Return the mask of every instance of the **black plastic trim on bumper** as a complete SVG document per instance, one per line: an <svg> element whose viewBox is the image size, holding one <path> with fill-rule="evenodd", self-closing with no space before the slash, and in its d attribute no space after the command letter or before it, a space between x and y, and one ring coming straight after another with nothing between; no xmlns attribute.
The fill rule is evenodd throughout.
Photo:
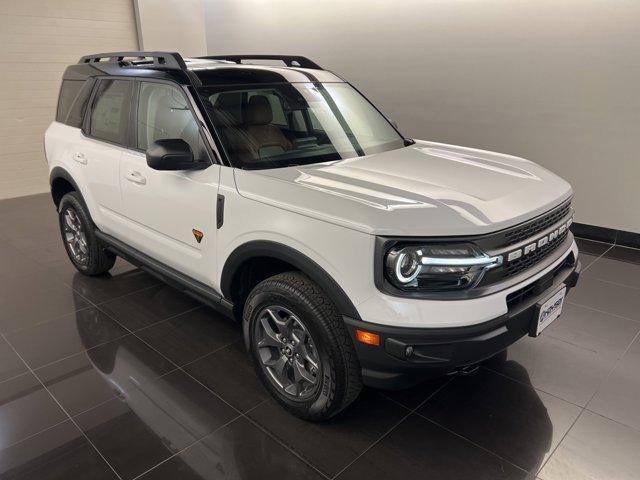
<svg viewBox="0 0 640 480"><path fill-rule="evenodd" d="M354 343L362 368L363 382L369 386L385 389L400 389L409 387L426 379L448 374L491 357L500 352L530 332L530 327L535 315L537 304L559 290L564 283L568 291L577 284L581 268L580 261L576 259L573 265L563 268L557 272L552 282L543 283L544 277L536 281L545 287L543 291L536 292L509 310L507 314L480 324L462 327L440 328L409 328L380 325L343 317ZM356 328L376 333L380 336L380 346L372 346L358 342L355 337Z"/></svg>

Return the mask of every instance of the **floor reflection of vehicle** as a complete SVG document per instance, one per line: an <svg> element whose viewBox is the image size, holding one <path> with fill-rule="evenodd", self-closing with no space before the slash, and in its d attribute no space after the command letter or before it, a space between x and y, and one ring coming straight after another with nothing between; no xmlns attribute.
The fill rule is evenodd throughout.
<svg viewBox="0 0 640 480"><path fill-rule="evenodd" d="M161 442L174 452L181 450L202 438L207 425L211 425L210 414L211 406L203 403L202 397L193 398L183 384L166 380L171 374L158 377L158 373L144 362L149 352L140 347L140 343L119 339L88 350L87 354L93 366L117 396ZM268 465L277 469L278 457L270 454L272 440L266 435L237 439L223 433L212 436L183 453L179 458L184 462L182 479L194 478L215 478L222 473L225 478L245 478L256 473L256 467ZM84 316L77 320L78 334L86 346L100 344L101 328L100 320L90 321ZM116 418L106 418L102 411L100 418L95 421L95 429ZM109 409L116 416L121 415L123 410ZM86 281L79 273L74 279ZM283 464L283 471L290 467ZM80 296L74 293L79 301Z"/></svg>
<svg viewBox="0 0 640 480"><path fill-rule="evenodd" d="M526 368L516 361L508 360L507 349L486 362L488 367L500 365L502 371L508 370L512 376L520 383L520 387L505 391L497 389L489 393L494 393L496 398L493 403L499 411L492 419L496 424L493 430L497 436L496 445L492 445L492 451L500 451L499 444L513 452L519 458L514 463L530 472L536 473L543 463L547 454L551 453L553 434L553 425L546 407L538 393L532 385Z"/></svg>
<svg viewBox="0 0 640 480"><path fill-rule="evenodd" d="M530 383L527 371L517 362L507 360L506 351L489 361L488 365L505 364L518 382L500 381L503 377L494 374L495 384L469 386L464 381L459 392L452 392L452 397L447 399L454 407L446 412L447 420L458 422L454 429L481 445L485 445L493 451L507 450L515 453L519 461L513 462L529 471L537 472L551 446L553 426L544 403ZM203 425L210 424L208 406L175 383L166 380L144 361L148 353L139 348L140 342L127 342L119 339L89 350L87 354L92 364L117 395L150 431L171 450L178 451L202 438ZM179 462L180 480L207 478L253 478L266 468L277 469L281 458L273 453L273 440L266 435L242 437L243 428L232 432L225 430L212 435L183 452L174 462ZM87 321L86 316L78 319L78 332L85 346L100 344L102 332L97 318L95 322ZM96 421L96 428L114 418L101 418ZM281 465L284 472L292 465ZM114 409L114 416L120 415L121 411Z"/></svg>

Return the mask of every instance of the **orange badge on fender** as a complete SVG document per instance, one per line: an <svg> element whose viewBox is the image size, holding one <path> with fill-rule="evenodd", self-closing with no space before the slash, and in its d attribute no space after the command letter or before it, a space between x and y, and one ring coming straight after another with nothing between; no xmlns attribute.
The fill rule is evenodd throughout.
<svg viewBox="0 0 640 480"><path fill-rule="evenodd" d="M200 231L196 229L192 229L192 232L197 242L197 243L201 243L201 241L204 235L203 232Z"/></svg>

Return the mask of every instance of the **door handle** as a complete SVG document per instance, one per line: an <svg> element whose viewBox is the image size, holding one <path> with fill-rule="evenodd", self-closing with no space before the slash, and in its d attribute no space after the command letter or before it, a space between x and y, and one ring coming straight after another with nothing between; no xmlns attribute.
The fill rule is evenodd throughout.
<svg viewBox="0 0 640 480"><path fill-rule="evenodd" d="M87 160L84 155L83 153L76 153L73 155L73 159L77 162L81 164L85 165L87 164Z"/></svg>
<svg viewBox="0 0 640 480"><path fill-rule="evenodd" d="M140 185L145 185L146 183L146 178L142 176L143 175L139 172L135 171L132 171L127 173L125 178L129 181Z"/></svg>

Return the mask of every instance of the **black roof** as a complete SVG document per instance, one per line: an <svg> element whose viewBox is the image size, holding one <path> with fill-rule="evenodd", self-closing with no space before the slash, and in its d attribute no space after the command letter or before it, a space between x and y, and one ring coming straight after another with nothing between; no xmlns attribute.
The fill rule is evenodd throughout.
<svg viewBox="0 0 640 480"><path fill-rule="evenodd" d="M323 69L316 63L303 56L285 55L236 55L183 58L179 53L140 51L136 52L114 52L83 56L77 64L69 66L65 71L63 78L81 80L95 76L113 75L172 80L182 84L198 86L305 82L343 82L341 78L331 72ZM282 61L282 66L242 63L252 60L265 61Z"/></svg>

